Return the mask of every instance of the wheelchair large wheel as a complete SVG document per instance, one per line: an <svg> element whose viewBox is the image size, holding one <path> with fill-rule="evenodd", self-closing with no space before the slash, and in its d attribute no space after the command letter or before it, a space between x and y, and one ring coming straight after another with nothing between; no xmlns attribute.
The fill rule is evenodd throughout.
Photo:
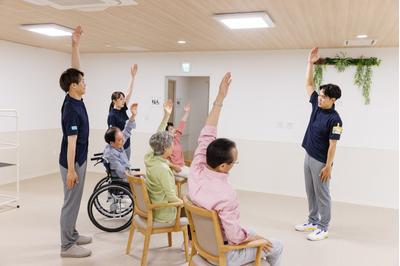
<svg viewBox="0 0 400 266"><path fill-rule="evenodd" d="M92 194L88 202L87 210L90 219L95 226L100 229L107 232L118 232L125 229L130 226L134 207L134 203L130 189L123 185L110 183L110 184L102 186Z"/></svg>
<svg viewBox="0 0 400 266"><path fill-rule="evenodd" d="M93 193L99 189L101 187L105 185L110 183L111 178L107 176L103 178L95 185L95 186L93 190Z"/></svg>

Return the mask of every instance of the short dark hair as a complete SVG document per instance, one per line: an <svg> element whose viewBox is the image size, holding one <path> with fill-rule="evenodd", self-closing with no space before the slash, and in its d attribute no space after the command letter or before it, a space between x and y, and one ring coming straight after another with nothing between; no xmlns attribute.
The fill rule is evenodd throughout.
<svg viewBox="0 0 400 266"><path fill-rule="evenodd" d="M76 83L74 84L79 84L79 83L84 75L85 74L81 71L77 69L73 68L68 68L70 69L65 70L60 77L59 82L60 86L63 91L68 92L70 88L71 84Z"/></svg>
<svg viewBox="0 0 400 266"><path fill-rule="evenodd" d="M166 127L165 130L165 131L169 131L168 130L171 125L173 128L174 124L172 122L168 122Z"/></svg>
<svg viewBox="0 0 400 266"><path fill-rule="evenodd" d="M339 99L341 96L341 88L340 90L339 86L332 84L325 84L320 86L320 90L324 90L324 95L329 96L327 97L332 98Z"/></svg>
<svg viewBox="0 0 400 266"><path fill-rule="evenodd" d="M120 129L116 127L112 127L108 128L104 136L105 141L109 144L112 142L115 142L115 138L116 132L118 132Z"/></svg>
<svg viewBox="0 0 400 266"><path fill-rule="evenodd" d="M224 163L229 163L227 164L233 163L234 159L232 155L232 149L236 147L236 146L235 142L225 138L219 138L211 142L207 148L206 155L206 159L207 163L210 167L215 168Z"/></svg>

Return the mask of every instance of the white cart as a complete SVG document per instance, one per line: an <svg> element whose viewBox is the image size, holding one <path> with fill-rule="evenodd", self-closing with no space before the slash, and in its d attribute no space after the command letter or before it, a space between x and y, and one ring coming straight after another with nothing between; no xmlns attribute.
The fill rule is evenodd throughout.
<svg viewBox="0 0 400 266"><path fill-rule="evenodd" d="M19 178L20 171L20 151L19 147L20 141L20 137L18 123L18 115L17 110L13 109L0 109L0 122L7 120L7 123L1 124L3 125L5 124L7 128L2 128L1 136L14 136L8 141L0 138L0 152L7 152L7 157L2 156L2 158L6 158L6 162L0 161L0 178L5 175L2 173L2 169L13 167L15 170L16 191L11 195L4 194L0 194L0 206L5 205L9 205L15 203L17 204L16 207L19 208L18 200L19 202L20 184L19 185L20 177Z"/></svg>

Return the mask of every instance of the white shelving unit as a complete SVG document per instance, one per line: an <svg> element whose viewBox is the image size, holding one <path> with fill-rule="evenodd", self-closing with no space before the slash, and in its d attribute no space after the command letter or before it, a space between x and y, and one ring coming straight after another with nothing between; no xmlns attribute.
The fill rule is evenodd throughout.
<svg viewBox="0 0 400 266"><path fill-rule="evenodd" d="M9 150L10 152L15 154L15 164L13 163L7 166L0 167L0 177L2 176L1 172L3 168L14 167L16 174L16 193L13 195L4 194L0 194L0 206L5 205L9 205L13 203L17 203L16 207L19 208L18 204L20 191L20 183L19 185L20 179L19 175L20 173L20 152L19 148L20 142L20 136L18 124L18 115L17 110L13 109L0 109L0 124L3 118L8 118L12 123L9 124L15 124L11 127L4 130L8 131L4 134L15 134L15 140L10 142L6 141L0 140L0 151ZM12 154L9 158L13 158Z"/></svg>

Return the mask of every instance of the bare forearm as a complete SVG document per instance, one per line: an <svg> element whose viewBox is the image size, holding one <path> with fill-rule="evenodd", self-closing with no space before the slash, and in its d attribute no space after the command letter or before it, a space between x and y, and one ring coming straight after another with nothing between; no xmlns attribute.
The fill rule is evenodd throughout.
<svg viewBox="0 0 400 266"><path fill-rule="evenodd" d="M311 96L311 95L314 91L314 87L313 70L313 63L309 61L307 66L306 79L306 90L308 95Z"/></svg>
<svg viewBox="0 0 400 266"><path fill-rule="evenodd" d="M132 95L133 89L134 79L132 76L131 79L128 85L126 96L126 103L128 104Z"/></svg>
<svg viewBox="0 0 400 266"><path fill-rule="evenodd" d="M206 125L215 126L219 123L218 122L219 118L223 103L224 97L218 95L215 101L214 101L212 109L206 121Z"/></svg>
<svg viewBox="0 0 400 266"><path fill-rule="evenodd" d="M336 148L336 144L330 144L329 149L328 148L327 160L326 165L330 167L332 166L335 154Z"/></svg>
<svg viewBox="0 0 400 266"><path fill-rule="evenodd" d="M72 47L71 65L71 67L76 69L80 69L80 60L79 45L73 44Z"/></svg>
<svg viewBox="0 0 400 266"><path fill-rule="evenodd" d="M189 114L189 112L185 112L181 120L181 121L186 122L188 118Z"/></svg>
<svg viewBox="0 0 400 266"><path fill-rule="evenodd" d="M75 162L76 146L76 142L68 142L67 153L67 157L68 171L75 171Z"/></svg>

